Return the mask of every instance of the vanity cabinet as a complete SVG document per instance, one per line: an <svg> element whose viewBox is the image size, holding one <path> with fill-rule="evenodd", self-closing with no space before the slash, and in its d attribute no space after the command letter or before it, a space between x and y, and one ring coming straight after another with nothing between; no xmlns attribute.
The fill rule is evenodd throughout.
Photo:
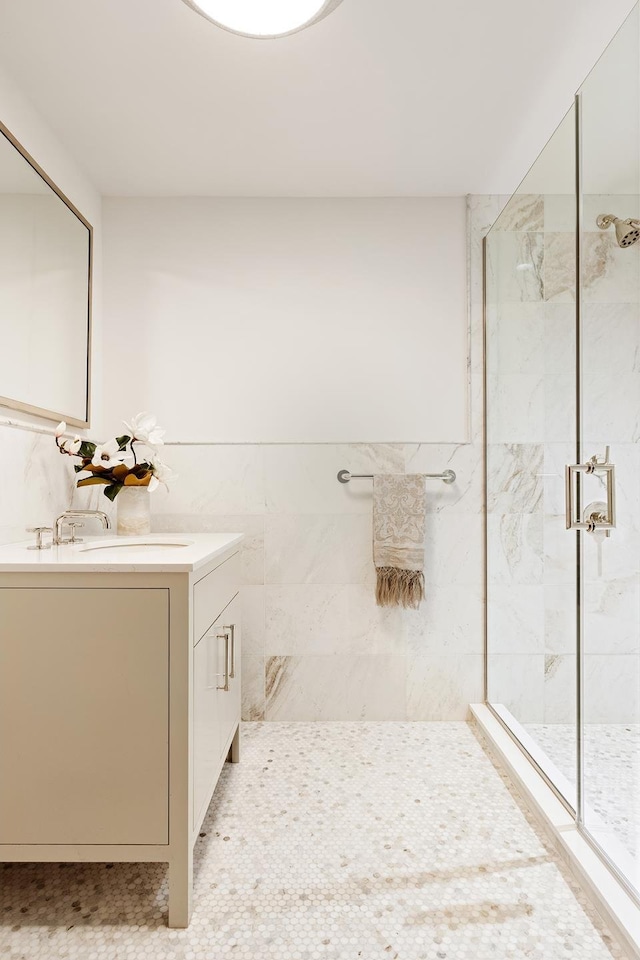
<svg viewBox="0 0 640 960"><path fill-rule="evenodd" d="M234 744L240 713L240 676L239 663L241 635L239 597L235 594L194 646L193 663L193 830L199 830L223 764L228 755L234 763L238 758L238 744ZM225 600L233 588L234 578L229 579L230 571L221 569L217 584L216 598L214 606L210 607L211 612Z"/></svg>
<svg viewBox="0 0 640 960"><path fill-rule="evenodd" d="M48 556L28 554L22 566L3 562L3 553L19 550L19 544L0 548L0 861L160 861L169 862L169 926L188 926L191 908L192 850L224 763L240 759L240 658L239 535L188 535L195 541L188 558L165 546L155 562L110 558L108 549L82 564L71 546L59 547Z"/></svg>
<svg viewBox="0 0 640 960"><path fill-rule="evenodd" d="M0 844L168 844L169 633L168 628L168 591L160 589L0 589Z"/></svg>

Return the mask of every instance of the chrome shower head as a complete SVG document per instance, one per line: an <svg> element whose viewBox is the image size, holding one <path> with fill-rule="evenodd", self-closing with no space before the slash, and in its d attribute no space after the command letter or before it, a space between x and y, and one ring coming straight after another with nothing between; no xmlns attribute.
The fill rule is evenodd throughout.
<svg viewBox="0 0 640 960"><path fill-rule="evenodd" d="M598 227L603 230L607 229L611 224L615 225L616 238L619 246L625 248L635 244L640 238L640 221L632 218L626 220L622 220L614 215L610 214L598 216L596 222Z"/></svg>

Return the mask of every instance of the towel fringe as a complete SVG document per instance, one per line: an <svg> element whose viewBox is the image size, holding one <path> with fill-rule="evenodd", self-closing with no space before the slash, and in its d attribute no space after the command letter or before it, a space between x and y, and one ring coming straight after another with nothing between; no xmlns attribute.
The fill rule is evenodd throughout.
<svg viewBox="0 0 640 960"><path fill-rule="evenodd" d="M417 609L424 596L424 576L422 571L414 570L404 570L386 566L388 567L377 567L376 600L378 606L401 606L407 608Z"/></svg>

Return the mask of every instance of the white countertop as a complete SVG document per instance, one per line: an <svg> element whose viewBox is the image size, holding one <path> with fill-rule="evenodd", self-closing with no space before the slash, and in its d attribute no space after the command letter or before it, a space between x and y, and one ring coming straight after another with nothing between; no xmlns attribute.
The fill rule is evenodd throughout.
<svg viewBox="0 0 640 960"><path fill-rule="evenodd" d="M240 543L244 534L224 533L177 533L163 534L157 533L142 537L116 537L109 535L87 538L81 543L56 546L43 550L28 550L35 540L20 543L0 545L0 573L57 573L62 572L85 573L166 573L194 571Z"/></svg>

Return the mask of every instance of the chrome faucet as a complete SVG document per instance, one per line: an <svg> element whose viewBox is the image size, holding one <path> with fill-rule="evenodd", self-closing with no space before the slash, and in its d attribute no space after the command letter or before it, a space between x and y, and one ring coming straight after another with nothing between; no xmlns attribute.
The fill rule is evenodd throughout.
<svg viewBox="0 0 640 960"><path fill-rule="evenodd" d="M74 522L74 518L95 518L101 522L103 529L107 530L111 528L111 523L109 518L106 513L98 510L68 510L55 519L53 537L53 543L56 545L67 543L80 542L75 536L75 528L84 526L83 522ZM64 539L62 536L62 530L65 522L71 527L72 533L70 538Z"/></svg>

